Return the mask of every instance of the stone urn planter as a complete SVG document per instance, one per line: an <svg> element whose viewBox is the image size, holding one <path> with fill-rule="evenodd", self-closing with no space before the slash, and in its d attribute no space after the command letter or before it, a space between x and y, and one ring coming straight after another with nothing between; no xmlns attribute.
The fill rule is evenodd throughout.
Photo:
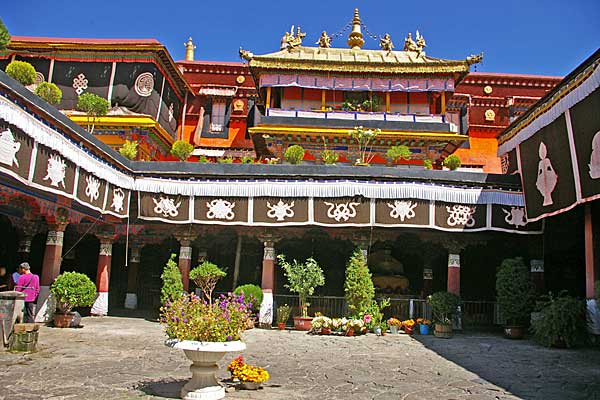
<svg viewBox="0 0 600 400"><path fill-rule="evenodd" d="M183 350L186 357L192 361L190 368L193 377L185 384L181 391L181 398L187 400L217 400L225 397L225 388L219 384L216 378L216 374L219 368L217 362L223 358L227 352L240 352L246 349L246 344L240 341L224 342L217 342L181 341L177 339L168 339L164 345L174 348Z"/></svg>

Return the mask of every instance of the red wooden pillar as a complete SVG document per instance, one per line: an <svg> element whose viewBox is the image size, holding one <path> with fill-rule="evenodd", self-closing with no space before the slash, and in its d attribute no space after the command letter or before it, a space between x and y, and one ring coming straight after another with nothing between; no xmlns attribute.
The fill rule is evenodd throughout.
<svg viewBox="0 0 600 400"><path fill-rule="evenodd" d="M138 245L132 245L130 249L128 267L128 275L127 290L125 300L124 307L128 309L137 309L137 296L138 276L140 260L140 253L141 247Z"/></svg>
<svg viewBox="0 0 600 400"><path fill-rule="evenodd" d="M108 300L109 292L110 272L112 257L112 249L113 237L100 237L100 246L98 260L96 283L98 294L93 306L92 305L91 314L97 316L104 316L108 314Z"/></svg>
<svg viewBox="0 0 600 400"><path fill-rule="evenodd" d="M180 240L181 247L180 248L179 259L178 266L182 276L183 287L186 292L189 291L189 277L191 266L192 252L191 241L186 239L184 240Z"/></svg>
<svg viewBox="0 0 600 400"><path fill-rule="evenodd" d="M592 217L592 209L590 203L584 205L584 231L585 253L586 283L586 299L592 299L595 297L594 288L594 282L600 278L596 272L594 262L594 241Z"/></svg>
<svg viewBox="0 0 600 400"><path fill-rule="evenodd" d="M263 291L263 300L261 304L259 316L259 324L264 327L270 327L273 322L274 309L273 302L274 302L273 295L275 288L275 255L274 242L271 238L264 241L264 249L262 267L262 272L261 287Z"/></svg>
<svg viewBox="0 0 600 400"><path fill-rule="evenodd" d="M52 307L48 307L49 287L60 273L60 269L62 258L64 232L68 224L66 223L59 223L50 226L47 234L46 245L42 265L42 271L40 279L40 292L38 296L36 318L36 322L44 322L50 320L54 311Z"/></svg>
<svg viewBox="0 0 600 400"><path fill-rule="evenodd" d="M460 255L451 253L448 256L448 276L447 291L455 294L460 297Z"/></svg>

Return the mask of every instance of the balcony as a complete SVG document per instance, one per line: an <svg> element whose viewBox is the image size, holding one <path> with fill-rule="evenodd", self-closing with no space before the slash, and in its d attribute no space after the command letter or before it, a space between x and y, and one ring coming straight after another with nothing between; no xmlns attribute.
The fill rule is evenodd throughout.
<svg viewBox="0 0 600 400"><path fill-rule="evenodd" d="M285 125L339 128L352 128L356 126L363 126L367 128L379 128L383 130L443 132L459 133L456 125L446 120L446 115L424 114L406 114L379 112L328 111L310 111L279 109L267 109L265 115L260 117L257 125Z"/></svg>

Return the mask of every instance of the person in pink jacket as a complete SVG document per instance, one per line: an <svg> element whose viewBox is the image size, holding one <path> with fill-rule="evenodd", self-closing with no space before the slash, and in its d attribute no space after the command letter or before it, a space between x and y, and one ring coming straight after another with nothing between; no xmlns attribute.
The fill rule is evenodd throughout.
<svg viewBox="0 0 600 400"><path fill-rule="evenodd" d="M30 265L26 262L24 262L19 265L20 272L21 274L15 288L16 291L23 292L25 295L25 310L24 323L35 323L35 306L40 289L39 284L39 276L30 272Z"/></svg>

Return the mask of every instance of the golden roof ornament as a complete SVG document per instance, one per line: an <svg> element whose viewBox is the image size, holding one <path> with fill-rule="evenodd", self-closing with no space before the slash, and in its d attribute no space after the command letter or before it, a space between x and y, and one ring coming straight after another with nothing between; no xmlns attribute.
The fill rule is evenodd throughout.
<svg viewBox="0 0 600 400"><path fill-rule="evenodd" d="M318 44L320 48L330 48L331 46L331 37L328 36L326 31L323 31L317 43L315 44Z"/></svg>
<svg viewBox="0 0 600 400"><path fill-rule="evenodd" d="M466 62L470 65L481 63L483 58L483 52L480 53L476 55L472 55L466 58Z"/></svg>
<svg viewBox="0 0 600 400"><path fill-rule="evenodd" d="M354 13L352 24L353 24L351 33L349 35L347 43L352 50L357 50L361 49L365 42L363 36L361 29L361 22L358 8L355 8Z"/></svg>
<svg viewBox="0 0 600 400"><path fill-rule="evenodd" d="M184 43L186 49L185 58L186 61L194 61L194 51L196 47L193 43L191 35L186 43Z"/></svg>
<svg viewBox="0 0 600 400"><path fill-rule="evenodd" d="M384 51L392 51L394 47L393 41L392 41L390 36L387 32L384 36L385 37L380 38L380 48Z"/></svg>
<svg viewBox="0 0 600 400"><path fill-rule="evenodd" d="M412 38L412 34L410 31L405 39L404 46L404 51L412 52L416 52L418 57L425 56L424 47L426 47L426 43L424 37L420 34L418 30L416 32L416 41Z"/></svg>
<svg viewBox="0 0 600 400"><path fill-rule="evenodd" d="M306 32L301 32L300 26L297 27L297 31L294 36L294 28L293 24L289 32L285 32L281 40L280 45L280 50L291 50L301 45L302 43L302 39L306 36Z"/></svg>

